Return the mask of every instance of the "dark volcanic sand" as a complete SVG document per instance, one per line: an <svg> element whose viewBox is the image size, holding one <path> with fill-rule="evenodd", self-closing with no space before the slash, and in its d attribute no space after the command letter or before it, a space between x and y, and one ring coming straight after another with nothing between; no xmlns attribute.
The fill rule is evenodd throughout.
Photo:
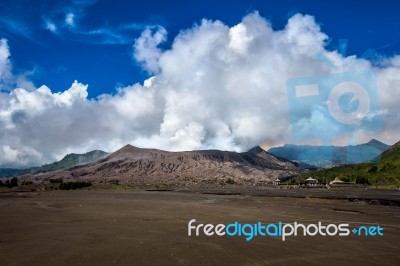
<svg viewBox="0 0 400 266"><path fill-rule="evenodd" d="M345 200L309 198L248 196L244 195L223 195L192 193L136 191L82 191L55 191L38 194L26 194L24 198L17 194L3 194L0 198L0 231L1 265L201 265L399 265L400 253L400 206L371 205L361 201L350 202ZM384 229L384 237L358 237L351 235L347 237L290 237L283 243L280 238L256 237L251 242L246 242L244 237L187 237L187 222L194 218L200 223L229 223L234 221L254 223L258 221L274 222L331 223L347 222L351 225L381 225Z"/></svg>

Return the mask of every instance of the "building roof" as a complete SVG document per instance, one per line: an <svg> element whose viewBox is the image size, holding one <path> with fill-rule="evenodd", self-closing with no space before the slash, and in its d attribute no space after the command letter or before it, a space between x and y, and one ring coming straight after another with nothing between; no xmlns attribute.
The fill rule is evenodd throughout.
<svg viewBox="0 0 400 266"><path fill-rule="evenodd" d="M345 182L341 180L337 177L332 181L331 180L330 184L341 183L345 183Z"/></svg>
<svg viewBox="0 0 400 266"><path fill-rule="evenodd" d="M318 180L311 178L313 177L310 177L305 180L306 181L316 181Z"/></svg>

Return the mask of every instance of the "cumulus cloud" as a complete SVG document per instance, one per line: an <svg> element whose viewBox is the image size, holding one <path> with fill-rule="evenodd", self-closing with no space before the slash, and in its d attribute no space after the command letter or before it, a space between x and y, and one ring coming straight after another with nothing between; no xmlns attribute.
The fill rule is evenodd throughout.
<svg viewBox="0 0 400 266"><path fill-rule="evenodd" d="M287 80L299 77L326 75L360 69L370 69L376 72L381 106L379 112L384 122L382 131L370 133L361 128L351 133L362 142L373 136L389 143L397 142L400 129L398 124L399 116L400 85L396 77L400 77L400 57L387 58L378 65L372 65L369 61L352 56L345 57L337 51L326 50L327 36L311 16L298 14L291 17L284 29L274 30L268 21L255 12L246 16L237 25L230 27L219 21L205 20L189 29L183 30L174 39L170 48L163 50L158 46L167 38L165 28L146 29L134 44L134 58L153 76L141 84L137 84L119 89L116 95L103 95L95 99L87 99L87 86L76 81L63 93L54 93L45 85L33 90L20 86L0 95L0 167L18 167L34 165L58 159L70 152L84 152L94 149L113 151L128 143L143 147L152 147L171 150L216 149L241 151L262 143L270 146L293 142L290 124L295 123L312 133L310 137L317 139L327 133L340 132L338 123L332 124L325 102L314 107L305 105L303 110L298 110L298 121L291 121L286 84ZM10 73L9 50L5 40L0 45L0 73ZM2 81L1 86L9 86Z"/></svg>
<svg viewBox="0 0 400 266"><path fill-rule="evenodd" d="M32 90L34 87L32 82L28 78L34 71L29 72L14 74L12 71L12 66L10 58L11 56L8 43L6 39L0 39L0 98L2 92L9 91L16 86L21 86L28 90Z"/></svg>
<svg viewBox="0 0 400 266"><path fill-rule="evenodd" d="M137 61L143 65L144 69L151 73L157 73L159 70L159 63L158 61L162 54L162 50L158 48L158 45L166 40L166 36L167 34L166 30L162 27L158 27L154 33L152 31L150 28L147 28L135 42L134 49L134 57Z"/></svg>
<svg viewBox="0 0 400 266"><path fill-rule="evenodd" d="M10 54L8 44L6 39L0 39L0 92L5 89L5 85L8 85L11 79L12 79L10 58L9 60Z"/></svg>

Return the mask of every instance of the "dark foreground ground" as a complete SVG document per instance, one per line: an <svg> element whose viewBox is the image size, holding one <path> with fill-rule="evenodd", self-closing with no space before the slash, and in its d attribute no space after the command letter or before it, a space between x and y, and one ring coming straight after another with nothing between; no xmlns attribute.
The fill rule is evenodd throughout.
<svg viewBox="0 0 400 266"><path fill-rule="evenodd" d="M334 193L315 190L307 193L303 191L283 191L247 193L224 193L232 195L218 195L224 191L215 191L210 194L206 191L196 192L114 191L79 190L81 191L57 191L38 193L0 193L0 265L399 265L400 257L400 207L378 201L387 198L397 200L400 192L370 192L362 195L373 200L354 200L361 195L344 190ZM228 223L236 221L243 223L265 222L310 223L348 223L352 226L369 225L381 225L384 229L384 237L361 237L352 235L345 237L290 237L284 242L278 237L257 237L248 242L242 237L196 237L187 235L187 222L194 218L200 223ZM339 195L350 200L329 198L341 198L334 195Z"/></svg>

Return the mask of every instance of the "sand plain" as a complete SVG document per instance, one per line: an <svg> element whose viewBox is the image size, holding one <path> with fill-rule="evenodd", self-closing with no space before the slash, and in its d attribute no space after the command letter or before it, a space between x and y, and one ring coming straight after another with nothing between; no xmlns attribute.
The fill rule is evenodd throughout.
<svg viewBox="0 0 400 266"><path fill-rule="evenodd" d="M196 191L187 192L130 190L120 191L91 189L71 191L52 191L25 193L0 193L0 247L2 252L0 265L398 265L400 258L400 206L381 205L376 201L353 200L361 194L354 195L347 191L334 193L314 190L304 191L287 191L275 190L254 192ZM187 236L187 223L194 218L200 223L229 223L235 221L243 223L272 222L333 223L347 222L353 225L381 225L384 229L384 236L378 237L355 236L341 237L304 236L290 237L284 242L278 237L256 237L247 242L244 237ZM370 198L386 198L398 200L399 194L396 190L388 193L371 192L366 195Z"/></svg>

